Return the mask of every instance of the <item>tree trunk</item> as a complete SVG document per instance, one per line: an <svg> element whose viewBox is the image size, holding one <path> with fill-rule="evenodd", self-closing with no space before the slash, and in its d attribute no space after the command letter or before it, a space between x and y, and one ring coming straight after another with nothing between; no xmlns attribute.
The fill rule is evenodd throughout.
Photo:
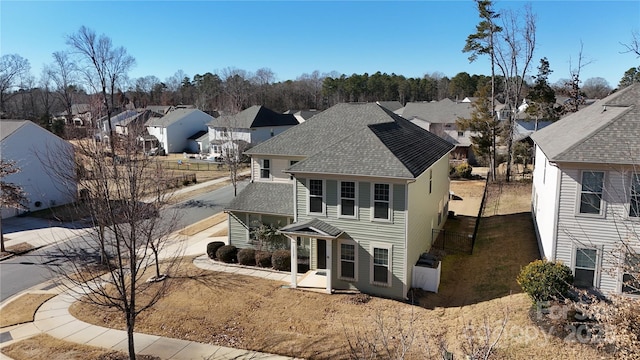
<svg viewBox="0 0 640 360"><path fill-rule="evenodd" d="M1 211L0 213L0 252L5 252L5 248L4 237L2 227L2 220Z"/></svg>
<svg viewBox="0 0 640 360"><path fill-rule="evenodd" d="M127 325L128 351L130 360L135 360L136 358L134 342L134 333L135 313L134 315L135 310L129 308L129 311L126 316L127 316L127 322L126 320Z"/></svg>

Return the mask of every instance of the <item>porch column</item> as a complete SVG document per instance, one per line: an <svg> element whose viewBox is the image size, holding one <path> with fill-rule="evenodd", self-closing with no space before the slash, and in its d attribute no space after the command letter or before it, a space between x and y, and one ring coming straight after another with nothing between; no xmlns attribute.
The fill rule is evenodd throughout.
<svg viewBox="0 0 640 360"><path fill-rule="evenodd" d="M291 288L297 288L297 241L295 237L289 237L291 242L291 247L290 251L291 255Z"/></svg>
<svg viewBox="0 0 640 360"><path fill-rule="evenodd" d="M331 294L332 290L332 240L327 240L326 243L326 293Z"/></svg>

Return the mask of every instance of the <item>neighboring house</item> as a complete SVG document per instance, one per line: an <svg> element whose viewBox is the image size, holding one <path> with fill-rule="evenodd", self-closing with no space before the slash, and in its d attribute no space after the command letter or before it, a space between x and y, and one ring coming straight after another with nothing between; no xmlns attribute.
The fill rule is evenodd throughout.
<svg viewBox="0 0 640 360"><path fill-rule="evenodd" d="M376 103L381 106L393 112L395 112L400 109L403 108L402 104L398 101L377 101Z"/></svg>
<svg viewBox="0 0 640 360"><path fill-rule="evenodd" d="M77 126L83 126L90 125L92 120L92 116L90 104L73 104L71 107L71 117L66 110L63 112L57 114L54 119L57 120L63 120Z"/></svg>
<svg viewBox="0 0 640 360"><path fill-rule="evenodd" d="M211 145L210 156L222 156L224 151L232 148L237 150L239 142L253 146L271 138L300 123L293 114L281 114L273 111L263 106L255 105L234 115L224 115L214 119L208 123L209 131L209 137Z"/></svg>
<svg viewBox="0 0 640 360"><path fill-rule="evenodd" d="M629 288L623 285L623 279L628 279L630 275L619 270L630 250L638 254L640 250L640 169L640 84L635 84L566 117L531 135L536 146L532 198L532 211L542 256L553 261L561 261L573 269L576 286L600 288L605 293L630 292Z"/></svg>
<svg viewBox="0 0 640 360"><path fill-rule="evenodd" d="M354 289L381 296L405 300L412 282L413 267L422 253L430 249L432 242L432 230L442 228L446 219L449 196L448 159L453 145L375 103L339 104L271 139L254 147L246 153L251 156L251 183L225 208L229 215L229 242L239 248L254 247L257 243L251 230L261 223L275 224L292 242L292 286L297 287L297 260L307 260L310 268L326 274L326 290Z"/></svg>
<svg viewBox="0 0 640 360"><path fill-rule="evenodd" d="M283 113L284 114L293 114L298 121L300 123L301 123L320 113L321 111L314 109L310 109L308 110L288 110Z"/></svg>
<svg viewBox="0 0 640 360"><path fill-rule="evenodd" d="M156 137L164 150L168 153L179 153L183 152L196 153L201 152L195 140L188 139L203 131L207 131L207 124L214 118L198 109L182 108L177 108L170 111L165 115L161 117L151 117L146 123L148 134Z"/></svg>
<svg viewBox="0 0 640 360"><path fill-rule="evenodd" d="M471 146L471 137L473 134L471 131L458 129L456 122L459 118L470 118L473 108L471 103L467 102L455 102L447 98L436 102L410 102L402 109L395 112L415 124L437 135L455 146L453 153L455 158L473 160L474 156Z"/></svg>
<svg viewBox="0 0 640 360"><path fill-rule="evenodd" d="M3 181L18 184L27 194L27 211L33 211L70 203L76 199L77 183L69 181L74 178L75 166L72 145L66 141L28 120L4 120L0 121L0 151L3 161L15 161L16 165L20 172L6 176ZM1 209L2 218L12 217L21 213L14 209Z"/></svg>

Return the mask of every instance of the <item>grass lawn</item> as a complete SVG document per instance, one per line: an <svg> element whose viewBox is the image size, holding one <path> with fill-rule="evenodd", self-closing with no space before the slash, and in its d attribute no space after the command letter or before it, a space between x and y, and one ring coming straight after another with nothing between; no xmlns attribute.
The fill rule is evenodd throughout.
<svg viewBox="0 0 640 360"><path fill-rule="evenodd" d="M27 293L17 298L0 309L0 327L5 327L19 324L33 321L35 313L42 304L54 296L54 294L39 294Z"/></svg>

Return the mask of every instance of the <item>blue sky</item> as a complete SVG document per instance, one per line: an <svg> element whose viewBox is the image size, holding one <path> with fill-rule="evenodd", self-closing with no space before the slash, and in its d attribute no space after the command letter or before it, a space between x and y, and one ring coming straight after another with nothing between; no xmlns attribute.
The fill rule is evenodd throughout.
<svg viewBox="0 0 640 360"><path fill-rule="evenodd" d="M75 32L83 25L110 37L115 45L124 47L138 62L129 75L133 78L154 75L163 81L180 69L190 76L232 68L253 72L261 68L269 68L274 72L278 81L285 81L316 70L325 73L336 71L342 74L386 72L412 77L439 72L451 77L460 72L490 75L488 60L482 59L470 64L462 50L467 36L474 31L479 20L472 0L444 1L279 1L50 1L0 0L0 54L17 53L30 61L33 75L39 77L43 64L52 62L51 52L66 50L65 36ZM640 63L635 54L620 54L624 49L620 42L630 42L632 32L640 30L640 1L538 1L530 2L538 20L537 47L531 72L534 76L539 59L546 55L553 71L551 81L569 77L569 60L576 61L582 40L584 57L592 63L582 69L581 78L604 77L614 88L625 71ZM525 1L495 1L495 9L523 9Z"/></svg>

